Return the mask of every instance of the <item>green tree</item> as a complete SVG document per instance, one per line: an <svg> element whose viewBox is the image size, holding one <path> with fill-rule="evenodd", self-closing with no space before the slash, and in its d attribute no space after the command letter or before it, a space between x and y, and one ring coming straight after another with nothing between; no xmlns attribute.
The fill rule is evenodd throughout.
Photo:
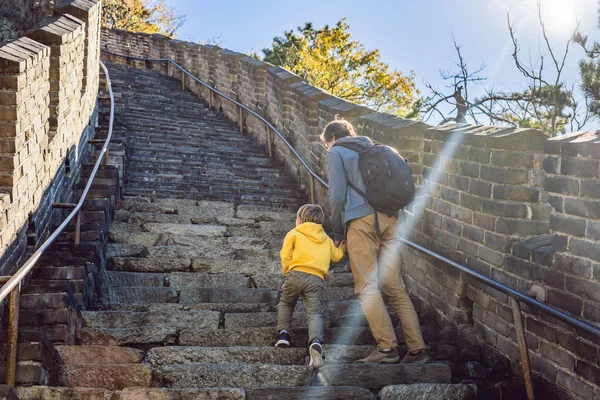
<svg viewBox="0 0 600 400"><path fill-rule="evenodd" d="M170 37L174 37L177 31L185 21L185 17L177 14L165 4L165 0L103 0L102 26L111 29L122 29L136 32L153 33L158 33Z"/></svg>
<svg viewBox="0 0 600 400"><path fill-rule="evenodd" d="M392 70L381 58L379 50L367 50L361 42L352 39L349 26L345 19L340 19L333 28L327 25L320 29L315 29L310 22L294 31L286 31L283 36L274 38L271 47L263 50L265 61L281 66L299 75L309 83L341 98L370 107L378 111L404 116L410 112L418 94L414 81L415 75L412 71L407 76L396 70Z"/></svg>
<svg viewBox="0 0 600 400"><path fill-rule="evenodd" d="M586 58L582 59L579 63L581 80L581 88L584 93L587 104L590 111L597 119L600 115L600 42L595 41L589 45L588 40L588 36L577 31L574 38L575 42L582 46L586 53ZM598 26L600 29L600 11L599 9Z"/></svg>

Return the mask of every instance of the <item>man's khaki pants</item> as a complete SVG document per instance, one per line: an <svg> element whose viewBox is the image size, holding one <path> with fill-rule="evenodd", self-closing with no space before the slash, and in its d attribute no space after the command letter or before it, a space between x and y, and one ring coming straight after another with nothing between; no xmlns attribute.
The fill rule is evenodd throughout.
<svg viewBox="0 0 600 400"><path fill-rule="evenodd" d="M392 323L384 302L384 297L391 308L398 317L402 326L409 352L425 349L419 322L413 305L408 295L399 271L400 264L399 253L401 245L398 234L397 219L378 212L381 237L377 235L374 214L350 221L347 231L347 246L356 292L370 328L379 348L384 349L397 346L397 341Z"/></svg>
<svg viewBox="0 0 600 400"><path fill-rule="evenodd" d="M288 274L285 279L285 285L279 305L277 331L285 330L291 333L291 325L293 313L295 307L298 299L301 295L305 308L308 322L309 344L312 340L317 339L322 342L324 338L324 322L322 314L322 300L323 292L325 287L323 279L315 275L292 270Z"/></svg>

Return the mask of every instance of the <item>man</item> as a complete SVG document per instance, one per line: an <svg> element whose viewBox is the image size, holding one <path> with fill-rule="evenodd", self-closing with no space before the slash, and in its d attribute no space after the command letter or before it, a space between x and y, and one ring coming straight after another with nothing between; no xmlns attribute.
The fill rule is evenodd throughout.
<svg viewBox="0 0 600 400"><path fill-rule="evenodd" d="M400 264L399 255L400 245L397 223L397 215L389 215L376 211L360 194L348 185L348 180L358 189L364 193L365 187L359 168L358 152L344 146L369 148L373 143L368 137L356 136L352 125L344 120L336 119L326 126L321 137L327 148L329 184L329 193L335 244L337 245L345 239L355 286L355 291L378 347L371 355L357 362L380 363L395 363L400 359L394 329L384 302L384 297L401 322L409 352L400 362L405 363L426 363L430 358L423 340L417 315L399 272Z"/></svg>

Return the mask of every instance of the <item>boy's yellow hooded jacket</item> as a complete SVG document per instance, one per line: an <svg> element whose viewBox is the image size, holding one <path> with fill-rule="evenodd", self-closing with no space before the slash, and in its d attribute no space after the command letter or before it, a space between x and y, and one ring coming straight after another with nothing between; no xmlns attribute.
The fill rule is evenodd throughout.
<svg viewBox="0 0 600 400"><path fill-rule="evenodd" d="M285 276L292 270L300 271L318 276L323 279L328 276L329 267L331 262L338 262L344 257L344 250L343 246L336 248L333 241L324 231L322 225L310 222L306 222L297 226L295 229L287 233L280 254L282 262L282 271Z"/></svg>

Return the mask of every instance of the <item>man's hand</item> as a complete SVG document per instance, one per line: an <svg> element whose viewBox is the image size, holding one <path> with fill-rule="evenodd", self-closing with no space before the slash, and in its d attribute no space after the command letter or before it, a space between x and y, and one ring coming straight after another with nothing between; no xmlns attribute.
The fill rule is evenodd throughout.
<svg viewBox="0 0 600 400"><path fill-rule="evenodd" d="M284 282L281 287L282 292L283 291L285 287L285 282Z"/></svg>
<svg viewBox="0 0 600 400"><path fill-rule="evenodd" d="M344 240L342 241L334 241L334 243L335 247L339 247L342 244L346 245L346 241Z"/></svg>

